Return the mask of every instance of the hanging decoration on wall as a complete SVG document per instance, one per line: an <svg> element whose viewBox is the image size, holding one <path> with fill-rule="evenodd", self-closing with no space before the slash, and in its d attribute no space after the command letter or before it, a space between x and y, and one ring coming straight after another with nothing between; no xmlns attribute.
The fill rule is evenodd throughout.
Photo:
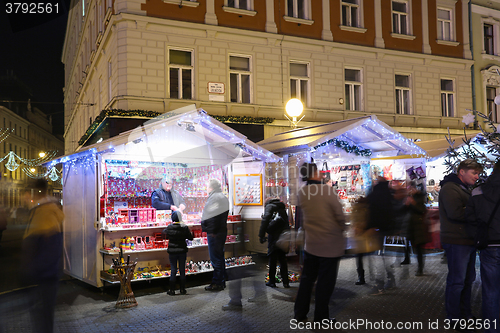
<svg viewBox="0 0 500 333"><path fill-rule="evenodd" d="M340 139L334 138L335 139L331 139L313 147L316 150L322 147L324 147L328 145L333 145L344 150L349 153L353 153L356 155L361 156L365 156L367 157L372 155L372 151L369 149L363 149L355 145L351 145L346 141Z"/></svg>

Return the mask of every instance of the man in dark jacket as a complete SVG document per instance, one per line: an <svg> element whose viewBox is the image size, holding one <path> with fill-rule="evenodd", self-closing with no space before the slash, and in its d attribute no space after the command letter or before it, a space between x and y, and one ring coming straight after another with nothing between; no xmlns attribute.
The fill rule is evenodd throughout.
<svg viewBox="0 0 500 333"><path fill-rule="evenodd" d="M440 183L441 187L439 198L440 232L442 246L446 253L448 264L448 271L445 295L445 306L448 319L468 319L473 318L471 311L471 296L472 284L475 279L475 266L476 250L473 244L473 240L466 232L465 208L471 194L469 189L477 180L482 170L482 166L473 159L466 159L460 163L457 169L457 173L452 173L446 176Z"/></svg>
<svg viewBox="0 0 500 333"><path fill-rule="evenodd" d="M219 291L224 289L225 279L225 269L224 246L227 234L227 220L229 212L229 201L222 192L221 185L217 179L211 179L208 185L208 198L203 211L201 221L202 231L207 233L207 239L210 259L214 270L211 284L204 289L208 291Z"/></svg>
<svg viewBox="0 0 500 333"><path fill-rule="evenodd" d="M160 181L160 188L156 189L152 194L151 198L152 202L152 207L158 210L171 210L173 211L180 210L182 213L186 207L185 202L183 198L177 191L172 188L172 183L171 179L167 175Z"/></svg>
<svg viewBox="0 0 500 333"><path fill-rule="evenodd" d="M186 294L185 285L186 284L185 269L186 260L188 249L186 239L193 240L193 236L188 226L182 223L182 214L180 211L172 212L172 222L163 232L168 240L169 240L167 252L169 253L169 259L171 267L170 285L170 289L167 293L170 295L175 295L177 267L179 268L180 278L180 294Z"/></svg>
<svg viewBox="0 0 500 333"><path fill-rule="evenodd" d="M484 332L498 332L498 326L494 327L500 322L500 265L500 215L498 209L489 225L488 232L488 247L480 251L480 260L482 295L482 318L484 323L488 320L491 327ZM500 199L500 160L495 165L495 166L492 174L482 186L474 190L466 208L466 217L468 224L468 230L472 237L474 236L478 220L487 224L492 213Z"/></svg>

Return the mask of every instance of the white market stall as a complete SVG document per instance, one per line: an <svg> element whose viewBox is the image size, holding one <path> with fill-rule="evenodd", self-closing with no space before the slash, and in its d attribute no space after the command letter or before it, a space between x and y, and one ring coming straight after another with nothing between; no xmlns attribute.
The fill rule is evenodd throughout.
<svg viewBox="0 0 500 333"><path fill-rule="evenodd" d="M329 175L337 189L338 194L346 213L350 212L350 203L360 196L364 196L372 183L372 178L381 175L394 180L407 180L410 175L406 172L410 167L419 168L422 172L419 177L425 176L425 151L381 121L376 116L373 115L297 129L279 134L259 142L260 146L282 157L286 166L281 173L287 180L290 190L289 203L295 206L297 190L302 184L298 175L298 167L303 163L313 160L324 173ZM402 155L406 159L399 159ZM274 183L269 180L265 183Z"/></svg>
<svg viewBox="0 0 500 333"><path fill-rule="evenodd" d="M111 267L112 259L117 257L120 249L134 261L138 262L136 280L168 277L168 258L165 241L159 235L169 222L169 211L154 211L151 207L150 195L159 185L161 178L167 173L173 180L173 186L186 200L185 222L189 225L195 237L188 253L188 268L191 273L203 272L209 270L206 240L199 225L201 213L207 198L206 187L210 178L219 179L230 202L230 214L227 244L235 244L239 239L239 228L244 225L247 249L258 242L256 226L262 212L264 198L262 177L266 163L279 161L277 156L249 141L246 137L207 115L205 111L193 108L171 111L147 122L143 126L85 148L77 153L59 158L45 164L49 169L59 163L63 163L63 207L65 215L64 234L64 269L66 273L89 284L100 287L104 282L117 283ZM249 257L243 256L232 260L230 264L239 265L248 264ZM236 246L226 245L226 258L234 256ZM256 221L255 226L241 221L252 220Z"/></svg>

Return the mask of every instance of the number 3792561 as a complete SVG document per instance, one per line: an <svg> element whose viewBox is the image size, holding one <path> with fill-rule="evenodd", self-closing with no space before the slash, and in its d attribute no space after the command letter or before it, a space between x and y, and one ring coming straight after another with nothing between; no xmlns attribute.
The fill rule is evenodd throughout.
<svg viewBox="0 0 500 333"><path fill-rule="evenodd" d="M16 2L7 2L5 5L5 9L7 14L46 14L59 13L59 3L38 3L30 2L32 3Z"/></svg>

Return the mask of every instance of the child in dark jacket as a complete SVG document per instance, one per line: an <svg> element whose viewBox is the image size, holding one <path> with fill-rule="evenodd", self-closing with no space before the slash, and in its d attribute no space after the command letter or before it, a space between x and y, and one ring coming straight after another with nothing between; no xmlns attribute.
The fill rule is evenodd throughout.
<svg viewBox="0 0 500 333"><path fill-rule="evenodd" d="M179 266L180 280L179 282L180 286L180 294L186 294L185 284L186 280L185 273L185 267L188 248L187 249L186 239L193 240L193 236L188 226L182 223L182 213L177 211L174 212L172 212L172 222L163 232L169 241L167 252L169 253L169 258L171 266L170 289L166 292L170 295L175 295L176 284L177 266Z"/></svg>

